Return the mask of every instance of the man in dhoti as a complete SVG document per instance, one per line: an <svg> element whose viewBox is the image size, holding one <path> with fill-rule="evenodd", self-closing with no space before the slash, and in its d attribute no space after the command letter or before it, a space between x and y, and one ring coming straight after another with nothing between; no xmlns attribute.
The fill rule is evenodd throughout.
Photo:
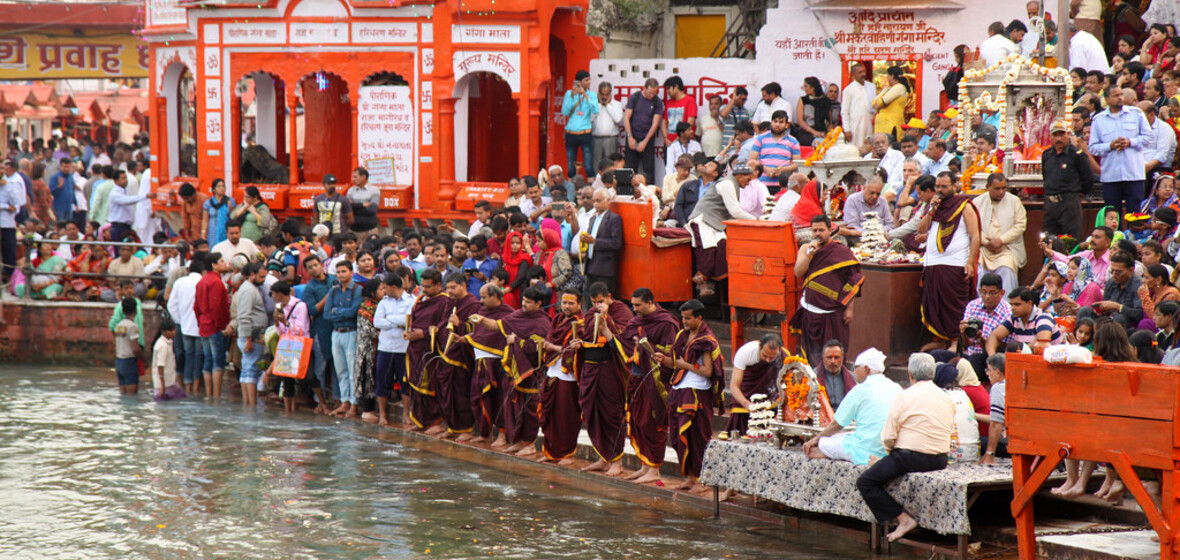
<svg viewBox="0 0 1180 560"><path fill-rule="evenodd" d="M957 194L957 179L949 172L943 172L936 177L936 197L932 203L933 209L919 224L919 233L928 233L922 278L921 310L923 323L936 339L934 343L946 343L953 349L959 336L959 323L972 296L980 249L980 222L978 212L967 195Z"/></svg>
<svg viewBox="0 0 1180 560"><path fill-rule="evenodd" d="M472 348L475 360L475 364L471 380L471 405L474 416L476 437L471 441L476 442L485 441L497 433L491 448L498 450L508 447L501 410L504 375L501 362L506 344L505 336L497 329L475 328L466 337L466 341ZM503 302L502 289L489 283L481 287L482 318L498 321L515 311Z"/></svg>
<svg viewBox="0 0 1180 560"><path fill-rule="evenodd" d="M658 305L651 290L647 288L638 288L633 294L631 300L636 316L619 337L630 363L627 416L631 444L642 465L641 469L623 478L640 483L660 481L660 471L667 448L667 393L673 370L662 366L655 360L655 352L669 353L680 327L678 318Z"/></svg>
<svg viewBox="0 0 1180 560"><path fill-rule="evenodd" d="M798 335L801 351L813 369L818 369L822 361L823 349L828 341L837 340L846 348L849 343L851 322L853 317L853 299L864 281L858 260L848 247L830 238L834 230L830 218L821 213L811 220L813 240L800 249L794 271L802 289L800 304L790 323L790 329Z"/></svg>
<svg viewBox="0 0 1180 560"><path fill-rule="evenodd" d="M729 396L729 420L725 431L732 433L735 429L741 435L747 435L751 395L760 394L765 395L770 402L775 402L780 390L775 386L778 372L782 369L785 356L782 339L778 334L770 333L757 340L748 342L741 346L733 355L732 373L728 381Z"/></svg>
<svg viewBox="0 0 1180 560"><path fill-rule="evenodd" d="M482 328L499 330L505 337L503 366L505 374L501 392L503 398L501 411L504 417L505 435L509 446L505 451L523 457L529 457L537 453L534 443L539 429L537 394L541 386L540 379L545 373L539 367L539 351L550 325L550 318L541 308L546 295L536 286L523 290L521 308L497 321L473 315L472 321L478 323Z"/></svg>
<svg viewBox="0 0 1180 560"><path fill-rule="evenodd" d="M876 96L875 86L871 82L866 80L866 69L861 63L854 63L850 68L850 73L852 80L845 88L841 103L841 121L845 136L845 140L858 148L864 146L873 132L873 113L872 102Z"/></svg>
<svg viewBox="0 0 1180 560"><path fill-rule="evenodd" d="M475 364L475 358L471 347L464 342L473 327L468 318L482 310L481 301L467 291L467 279L462 273L452 272L444 278L445 291L451 303L445 338L440 349L440 362L436 368L437 393L447 431L446 437L458 436L458 441L468 441L473 439L474 418L471 395L471 381Z"/></svg>
<svg viewBox="0 0 1180 560"><path fill-rule="evenodd" d="M446 332L439 333L445 326L451 310L451 300L442 293L443 287L441 276L437 270L427 269L421 273L421 293L411 309L410 317L405 336L410 342L407 349L407 382L411 389L410 418L415 430L427 430L428 434L435 435L444 432L442 413L437 394L437 382L431 373L435 370L439 350L445 342Z"/></svg>
<svg viewBox="0 0 1180 560"><path fill-rule="evenodd" d="M625 472L620 461L623 455L626 435L625 423L628 369L623 349L617 338L627 324L631 322L633 315L626 305L613 299L605 283L597 282L590 286L589 295L594 306L585 313L583 325L578 330L577 338L569 346L577 351L575 363L579 384L579 401L589 437L599 459L581 470L589 472L605 470L608 476L620 476Z"/></svg>
<svg viewBox="0 0 1180 560"><path fill-rule="evenodd" d="M740 192L754 177L752 169L741 162L734 167L732 177L720 178L725 166L711 159L701 167L702 173L701 181L709 185L697 203L686 226L692 234L692 242L695 250L697 271L693 278L702 297L714 294L714 282L727 278L726 241L724 221L729 220L753 220L758 219L741 208Z"/></svg>
<svg viewBox="0 0 1180 560"><path fill-rule="evenodd" d="M686 480L675 489L703 493L706 489L699 481L704 452L712 435L712 410L725 384L719 343L703 318L704 304L693 298L680 307L683 329L678 333L670 354L657 353L656 358L663 366L676 369L671 381L672 389L669 395L670 428L673 433L673 445L680 461L681 473Z"/></svg>
<svg viewBox="0 0 1180 560"><path fill-rule="evenodd" d="M581 295L577 290L567 289L561 295L559 310L554 317L542 348L541 357L542 367L546 368L546 377L542 388L539 421L544 437L542 445L542 461L556 461L561 465L572 464L582 423L579 399L579 388L574 367L574 352L566 347L575 337L575 330L582 324Z"/></svg>

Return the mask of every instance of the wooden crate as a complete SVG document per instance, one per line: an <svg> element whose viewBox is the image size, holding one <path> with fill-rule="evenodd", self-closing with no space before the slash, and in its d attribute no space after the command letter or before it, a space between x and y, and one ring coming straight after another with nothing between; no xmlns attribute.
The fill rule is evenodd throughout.
<svg viewBox="0 0 1180 560"><path fill-rule="evenodd" d="M272 211L277 210L286 210L288 202L288 193L290 189L290 185L264 184L262 185L255 185L259 190L261 197ZM243 190L246 187L242 186Z"/></svg>
<svg viewBox="0 0 1180 560"><path fill-rule="evenodd" d="M797 305L798 285L794 271L797 250L793 224L778 222L734 220L725 222L727 239L727 258L729 266L729 304L734 307L792 315Z"/></svg>
<svg viewBox="0 0 1180 560"><path fill-rule="evenodd" d="M470 212L474 210L475 203L481 200L488 200L495 207L502 207L510 193L506 183L467 182L465 183L457 183L458 193L455 200L455 205L458 210Z"/></svg>
<svg viewBox="0 0 1180 560"><path fill-rule="evenodd" d="M652 203L625 201L614 201L610 209L621 216L623 222L624 246L620 262L617 291L613 296L628 302L634 290L643 287L651 289L657 302L675 302L686 301L693 297L692 284L692 247L688 244L662 248L651 243L654 228Z"/></svg>

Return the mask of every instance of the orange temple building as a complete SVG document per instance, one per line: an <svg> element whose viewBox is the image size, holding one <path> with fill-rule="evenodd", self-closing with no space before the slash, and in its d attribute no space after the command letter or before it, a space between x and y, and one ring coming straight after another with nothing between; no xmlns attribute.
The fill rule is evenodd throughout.
<svg viewBox="0 0 1180 560"><path fill-rule="evenodd" d="M586 36L587 0L455 0L431 2L392 0L256 0L250 1L148 0L144 38L150 45L152 176L158 202L166 206L178 184L188 181L207 192L215 178L223 178L235 198L246 185L257 185L276 213L306 214L325 174L335 174L343 188L357 165L370 169L370 182L382 188L382 222L390 218L445 218L483 198L504 197L502 185L512 176L537 172L543 163L565 163L560 103L576 71L598 56L602 41Z"/></svg>

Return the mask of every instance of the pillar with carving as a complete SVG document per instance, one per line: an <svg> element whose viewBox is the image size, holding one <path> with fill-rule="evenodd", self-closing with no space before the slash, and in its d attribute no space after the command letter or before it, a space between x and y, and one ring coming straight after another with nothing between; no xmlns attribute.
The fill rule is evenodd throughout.
<svg viewBox="0 0 1180 560"><path fill-rule="evenodd" d="M455 137L454 128L455 112L453 58L453 47L451 33L453 3L439 2L434 7L434 63L433 77L437 116L434 131L434 141L437 157L438 183L437 196L433 206L437 209L450 209L453 205L456 195L455 186Z"/></svg>

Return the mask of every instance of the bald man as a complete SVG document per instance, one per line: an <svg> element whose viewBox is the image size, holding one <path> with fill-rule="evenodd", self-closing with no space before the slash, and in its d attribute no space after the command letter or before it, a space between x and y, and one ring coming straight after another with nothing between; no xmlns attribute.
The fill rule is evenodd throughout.
<svg viewBox="0 0 1180 560"><path fill-rule="evenodd" d="M797 203L801 196L802 190L808 181L808 177L802 173L791 173L787 179L780 179L780 184L788 186L781 191L773 209L770 214L769 220L773 221L786 222L791 221L791 213L795 204Z"/></svg>

